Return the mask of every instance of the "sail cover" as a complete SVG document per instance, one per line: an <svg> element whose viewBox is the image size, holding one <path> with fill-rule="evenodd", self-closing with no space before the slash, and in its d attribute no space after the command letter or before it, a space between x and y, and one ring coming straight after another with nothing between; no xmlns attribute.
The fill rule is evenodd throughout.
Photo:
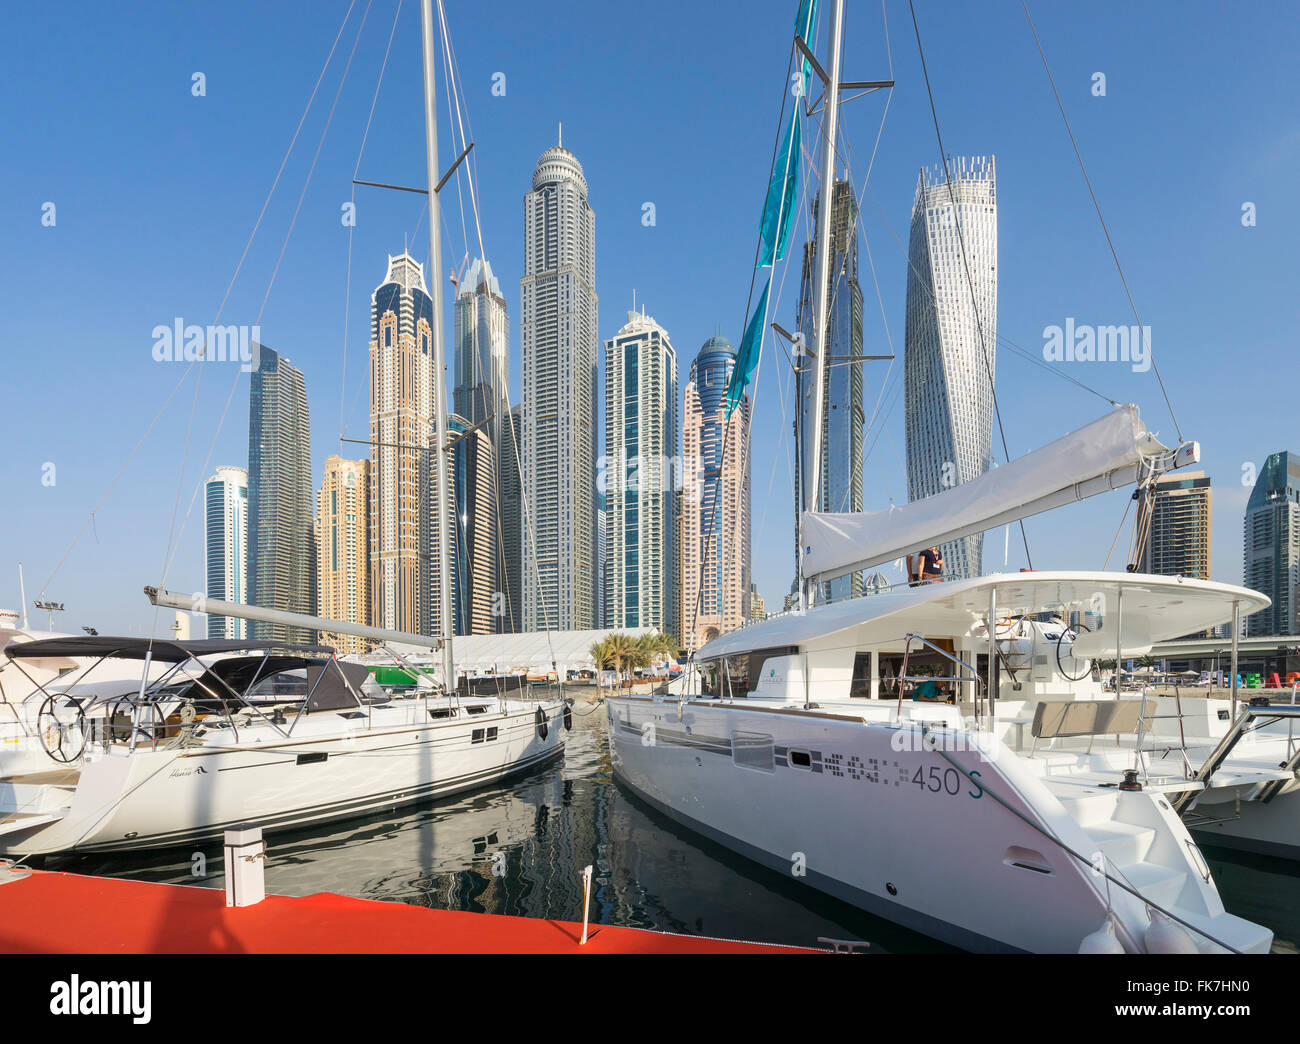
<svg viewBox="0 0 1300 1044"><path fill-rule="evenodd" d="M850 513L806 512L802 513L803 575L825 579L888 562L927 547L991 528L1139 480L1142 467L1169 467L1194 462L1200 454L1196 443L1186 444L1174 455L1145 430L1135 405L1125 405L1056 441L970 481L906 505L885 510Z"/></svg>

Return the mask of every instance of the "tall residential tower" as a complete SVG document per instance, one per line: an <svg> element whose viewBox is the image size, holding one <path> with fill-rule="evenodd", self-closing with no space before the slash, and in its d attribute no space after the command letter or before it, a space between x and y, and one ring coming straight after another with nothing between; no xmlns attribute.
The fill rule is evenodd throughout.
<svg viewBox="0 0 1300 1044"><path fill-rule="evenodd" d="M863 510L862 466L864 421L862 355L863 333L862 294L857 277L857 206L850 181L837 180L830 215L830 254L828 306L824 336L818 339L813 329L817 263L815 238L804 246L797 327L809 348L825 344L828 356L824 374L819 496L818 511L857 512ZM796 393L799 406L800 464L793 503L803 505L803 484L811 481L811 422L815 369L811 357L805 357L796 376ZM861 593L861 572L855 572L821 585L820 600L854 597ZM820 198L814 201L812 228L816 228ZM799 562L796 544L796 572Z"/></svg>
<svg viewBox="0 0 1300 1044"><path fill-rule="evenodd" d="M205 589L208 598L242 604L247 602L248 475L244 468L219 465L205 485L205 534L206 548ZM212 638L240 639L247 637L245 620L209 614L207 618L207 637Z"/></svg>
<svg viewBox="0 0 1300 1044"><path fill-rule="evenodd" d="M330 619L366 625L371 623L368 577L369 563L369 460L345 460L332 454L325 462L323 480L317 496L316 537L317 541L318 615ZM371 644L360 637L321 631L319 637L320 642L334 647L340 654L366 652Z"/></svg>
<svg viewBox="0 0 1300 1044"><path fill-rule="evenodd" d="M431 635L432 552L427 489L435 384L432 356L432 304L421 265L407 253L389 257L386 277L372 295L370 350L370 575L371 619L374 626Z"/></svg>
<svg viewBox="0 0 1300 1044"><path fill-rule="evenodd" d="M696 649L711 639L743 625L750 616L750 517L749 472L744 459L750 420L749 396L742 397L729 421L726 416L724 394L737 359L734 347L724 338L716 336L705 342L692 365L684 396L682 423L682 490L680 495L679 608L679 640L683 646Z"/></svg>
<svg viewBox="0 0 1300 1044"><path fill-rule="evenodd" d="M1249 637L1300 633L1300 455L1283 451L1269 456L1253 487L1245 513L1243 585L1269 596L1273 602L1269 608L1250 616L1246 622Z"/></svg>
<svg viewBox="0 0 1300 1044"><path fill-rule="evenodd" d="M583 169L574 154L557 143L540 157L524 200L524 274L522 278L521 354L523 362L522 488L530 522L523 535L524 630L593 628L596 623L596 508L595 491L597 371L598 341L594 219Z"/></svg>
<svg viewBox="0 0 1300 1044"><path fill-rule="evenodd" d="M677 447L677 370L675 353L665 330L643 313L629 312L627 323L605 345L605 464L604 468L606 579L604 627L614 629L649 627L675 634L676 568L674 521L676 475L673 464Z"/></svg>
<svg viewBox="0 0 1300 1044"><path fill-rule="evenodd" d="M258 347L258 368L251 373L250 390L248 493L248 601L255 606L315 615L316 588L313 489L310 462L309 416L303 374L278 353L264 345ZM314 642L314 631L250 620L251 637L294 643Z"/></svg>

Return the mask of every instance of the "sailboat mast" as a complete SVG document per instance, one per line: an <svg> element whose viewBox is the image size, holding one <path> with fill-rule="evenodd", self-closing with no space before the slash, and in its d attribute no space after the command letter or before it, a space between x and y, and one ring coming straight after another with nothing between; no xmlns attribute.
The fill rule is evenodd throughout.
<svg viewBox="0 0 1300 1044"><path fill-rule="evenodd" d="M449 560L449 537L447 502L447 413L445 383L440 204L436 188L439 180L434 35L432 0L422 0L421 7L430 248L430 290L432 301L432 319L435 441L434 462L435 469L433 523L437 537L437 601L439 622L438 635L442 640L442 662L444 682L450 694L455 684L452 649L452 605Z"/></svg>
<svg viewBox="0 0 1300 1044"><path fill-rule="evenodd" d="M816 370L811 418L811 452L807 467L811 479L804 484L804 512L819 510L821 483L822 434L824 410L824 386L829 346L826 335L831 264L830 231L835 167L841 57L843 0L832 0L830 15L828 82L826 86L822 126L822 169L816 233L816 254L817 258L815 306L813 321L813 345L815 349ZM804 579L805 605L810 607L815 599L816 583ZM801 526L800 556L804 553Z"/></svg>

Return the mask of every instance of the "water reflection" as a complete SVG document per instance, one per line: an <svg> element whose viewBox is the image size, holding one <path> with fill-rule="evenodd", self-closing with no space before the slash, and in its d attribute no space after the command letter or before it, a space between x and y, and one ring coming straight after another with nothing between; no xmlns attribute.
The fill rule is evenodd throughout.
<svg viewBox="0 0 1300 1044"><path fill-rule="evenodd" d="M523 778L426 807L397 810L335 825L275 834L269 838L266 877L267 892L300 896L321 891L449 909L571 920L582 920L582 868L593 864L592 922L758 941L813 945L818 937L869 940L876 951L937 952L947 946L822 895L796 879L760 867L674 824L614 784L600 709L578 703L564 761ZM1289 863L1210 852L1211 862L1228 910L1273 927L1280 940L1275 949L1293 952L1300 933L1297 875ZM223 889L220 845L212 844L202 854L208 876L196 879L199 862L193 852L124 853L49 860L49 868Z"/></svg>

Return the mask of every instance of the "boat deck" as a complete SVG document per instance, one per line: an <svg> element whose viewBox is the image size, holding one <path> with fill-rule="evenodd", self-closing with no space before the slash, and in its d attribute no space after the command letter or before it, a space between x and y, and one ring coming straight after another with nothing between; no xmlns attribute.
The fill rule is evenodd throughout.
<svg viewBox="0 0 1300 1044"><path fill-rule="evenodd" d="M755 943L591 924L586 945L580 945L581 923L443 910L322 893L299 898L269 896L254 906L227 908L223 890L51 872L21 870L13 876L0 867L0 952L33 954L184 953L339 953L714 954L807 954L827 952L813 948Z"/></svg>

